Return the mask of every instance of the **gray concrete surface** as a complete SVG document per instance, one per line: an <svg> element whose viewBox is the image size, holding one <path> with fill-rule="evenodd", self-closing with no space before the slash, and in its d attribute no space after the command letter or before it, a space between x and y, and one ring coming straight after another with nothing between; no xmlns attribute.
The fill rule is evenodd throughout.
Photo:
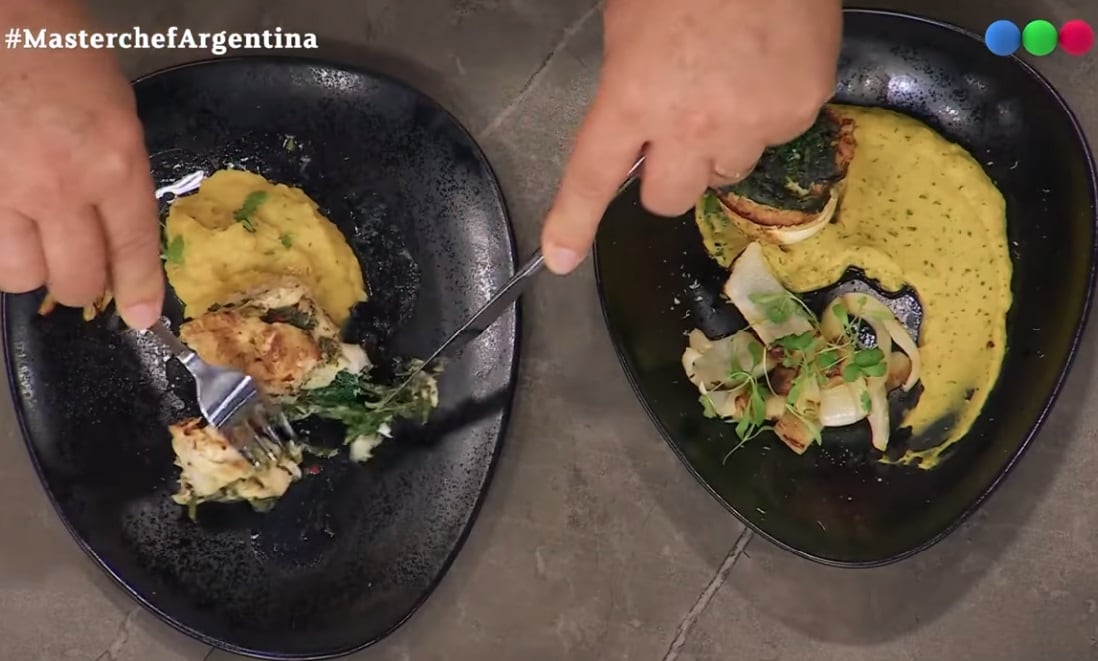
<svg viewBox="0 0 1098 661"><path fill-rule="evenodd" d="M567 279L546 279L530 294L526 350L517 413L493 488L464 551L430 602L399 632L357 658L381 661L489 659L839 661L1098 659L1098 485L1098 413L1093 331L1053 417L1030 454L985 508L950 539L909 562L871 571L830 570L799 560L752 537L692 481L650 426L614 359L597 306L590 267ZM246 30L261 26L318 32L325 53L349 60L371 61L412 81L449 105L482 142L501 177L523 246L531 247L583 106L593 90L600 56L600 17L591 0L189 0L96 0L93 4L108 27L158 29L173 25L203 30ZM127 600L77 549L46 502L15 430L6 393L0 397L0 660L194 661L231 659L175 633ZM980 2L911 1L861 3L916 11L981 29L994 18L1098 21L1098 8L1081 0L1023 0ZM1095 55L1079 61L1059 55L1038 62L1098 138ZM199 56L195 52L123 52L126 70L134 75Z"/></svg>

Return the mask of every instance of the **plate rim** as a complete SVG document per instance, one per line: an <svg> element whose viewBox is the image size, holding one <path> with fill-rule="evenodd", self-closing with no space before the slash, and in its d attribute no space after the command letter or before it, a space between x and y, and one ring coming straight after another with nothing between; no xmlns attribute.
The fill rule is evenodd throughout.
<svg viewBox="0 0 1098 661"><path fill-rule="evenodd" d="M634 365L623 349L622 332L614 329L610 316L597 247L592 252L595 281L604 323L620 365L636 397L653 425L690 475L719 503L748 529L774 545L797 556L825 566L854 569L881 567L910 558L932 547L950 535L989 499L1015 467L1044 426L1075 363L1080 345L1090 320L1098 274L1098 171L1090 144L1082 126L1066 100L1044 75L1016 55L1010 55L1010 59L1050 94L1070 124L1085 153L1092 206L1092 234L1087 283L1082 307L1075 321L1066 358L1059 368L1056 380L1041 404L1040 412L1003 468L975 499L971 501L951 523L922 542L898 553L869 560L845 561L813 554L781 540L750 520L723 498L699 473L686 455L672 439L672 435L659 419L638 383ZM843 9L843 16L876 16L919 23L950 31L982 43L982 38L976 33L952 23L907 12L853 7Z"/></svg>
<svg viewBox="0 0 1098 661"><path fill-rule="evenodd" d="M31 443L25 408L19 394L8 323L11 294L1 293L0 298L0 342L16 425L40 485L57 517L75 543L124 593L157 618L179 632L210 647L246 657L268 661L324 661L354 654L376 645L399 629L415 616L445 579L472 532L494 480L502 450L509 436L517 397L523 342L524 304L518 299L505 314L513 318L515 338L507 343L511 348L508 394L500 421L500 427L483 482L466 522L439 570L408 611L392 625L372 638L346 648L317 654L278 653L251 649L220 640L184 624L154 605L123 579L87 542L74 528L47 483L43 468ZM513 218L497 174L482 146L450 109L432 96L405 80L369 67L340 62L325 58L296 55L264 55L209 57L168 66L134 78L130 83L131 88L159 76L184 70L250 62L261 64L322 67L386 82L416 95L449 120L467 139L476 160L486 169L493 196L498 202L505 225L504 241L507 245L509 277L518 269L518 252Z"/></svg>

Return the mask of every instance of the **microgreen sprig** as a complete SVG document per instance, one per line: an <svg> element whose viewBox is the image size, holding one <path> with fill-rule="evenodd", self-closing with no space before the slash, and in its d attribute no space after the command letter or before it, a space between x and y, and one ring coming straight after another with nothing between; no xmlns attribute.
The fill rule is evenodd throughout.
<svg viewBox="0 0 1098 661"><path fill-rule="evenodd" d="M788 292L771 294L755 294L751 299L771 323L781 324L800 314L811 323L814 330L785 336L764 347L750 345L755 367L776 348L781 352L780 365L796 372L785 398L785 410L801 421L816 441L820 441L820 427L813 420L815 416L811 402L803 401L806 390L814 380L817 387L828 383L830 373L842 366L841 376L845 382L853 382L861 378L879 378L887 373L887 358L881 348L861 346L856 324L843 304L836 301L825 313L833 314L841 328L840 338L830 341L824 338L819 320L800 298ZM741 441L733 451L773 426L767 424L766 399L774 390L767 369L760 378L743 371L731 371L728 385L743 387L746 400L741 414L736 421L736 434ZM703 407L708 417L717 417L712 401L704 394ZM869 394L863 391L860 403L868 413L870 407Z"/></svg>

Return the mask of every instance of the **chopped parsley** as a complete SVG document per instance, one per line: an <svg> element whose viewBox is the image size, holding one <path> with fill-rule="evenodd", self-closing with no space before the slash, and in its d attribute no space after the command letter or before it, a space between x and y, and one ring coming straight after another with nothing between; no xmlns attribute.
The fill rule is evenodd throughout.
<svg viewBox="0 0 1098 661"><path fill-rule="evenodd" d="M280 243L287 249L291 248L293 245L293 235L287 232L280 235L279 238Z"/></svg>
<svg viewBox="0 0 1098 661"><path fill-rule="evenodd" d="M184 239L182 235L177 235L169 241L165 241L162 246L161 253L161 259L167 263L178 265L183 265L184 261Z"/></svg>
<svg viewBox="0 0 1098 661"><path fill-rule="evenodd" d="M254 233L256 229L252 221L252 217L260 205L267 200L267 191L254 191L246 196L241 207L233 213L233 217L235 221L239 223L249 232Z"/></svg>

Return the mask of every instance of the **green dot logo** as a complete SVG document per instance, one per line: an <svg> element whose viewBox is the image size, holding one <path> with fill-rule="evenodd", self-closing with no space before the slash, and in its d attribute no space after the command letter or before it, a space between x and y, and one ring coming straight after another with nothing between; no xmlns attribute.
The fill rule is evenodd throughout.
<svg viewBox="0 0 1098 661"><path fill-rule="evenodd" d="M1052 22L1041 19L1029 21L1021 30L1013 21L1002 19L991 23L985 32L984 38L985 44L992 53L1001 56L1009 56L1014 54L1021 48L1032 56L1041 57L1047 56L1059 49L1072 56L1082 56L1089 52L1094 45L1095 37L1092 27L1081 19L1069 20L1058 29Z"/></svg>
<svg viewBox="0 0 1098 661"><path fill-rule="evenodd" d="M1055 51L1058 41L1058 30L1053 24L1046 20L1035 20L1028 23L1022 31L1022 45L1027 52L1035 56L1045 56Z"/></svg>

